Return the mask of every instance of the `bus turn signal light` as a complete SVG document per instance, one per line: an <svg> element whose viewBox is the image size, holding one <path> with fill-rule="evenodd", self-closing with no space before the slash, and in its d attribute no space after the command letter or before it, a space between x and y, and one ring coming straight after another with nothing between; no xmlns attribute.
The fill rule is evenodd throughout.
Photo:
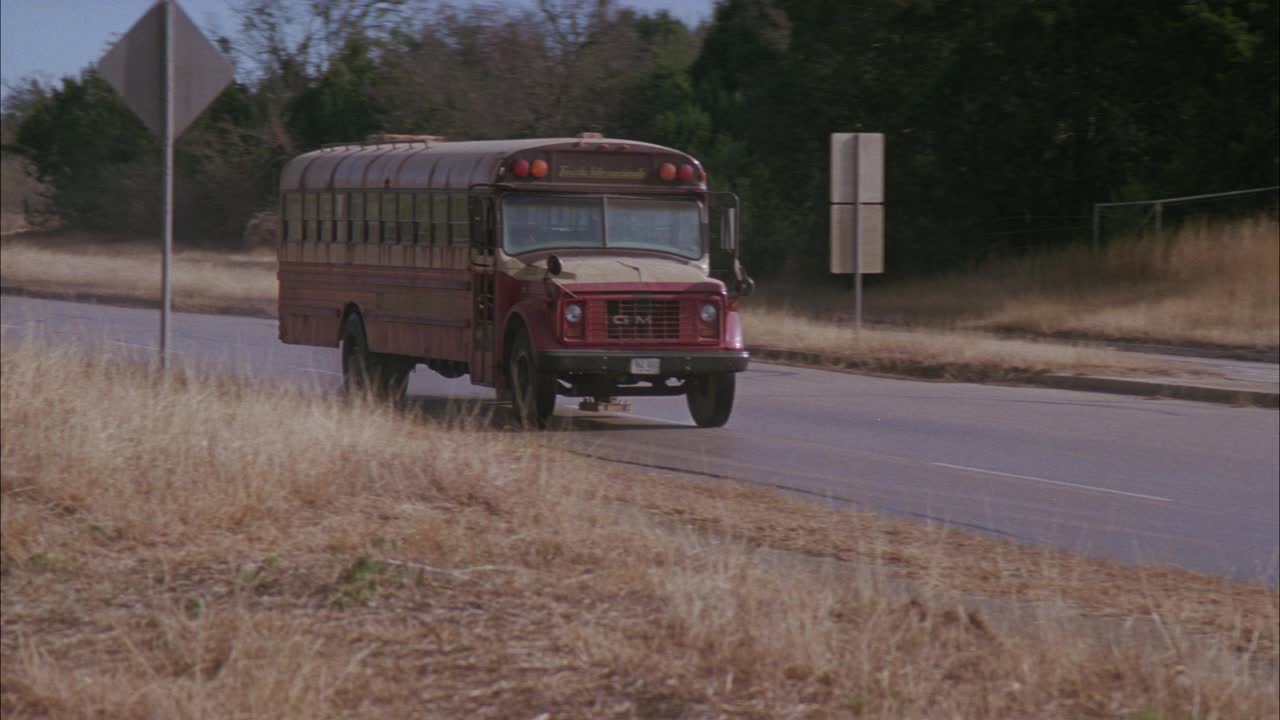
<svg viewBox="0 0 1280 720"><path fill-rule="evenodd" d="M537 159L532 162L530 170L532 177L537 178L542 178L547 176L549 171L549 166L546 160L541 159Z"/></svg>
<svg viewBox="0 0 1280 720"><path fill-rule="evenodd" d="M670 163L663 163L659 168L658 175L664 181L671 181L675 179L677 172L675 166Z"/></svg>

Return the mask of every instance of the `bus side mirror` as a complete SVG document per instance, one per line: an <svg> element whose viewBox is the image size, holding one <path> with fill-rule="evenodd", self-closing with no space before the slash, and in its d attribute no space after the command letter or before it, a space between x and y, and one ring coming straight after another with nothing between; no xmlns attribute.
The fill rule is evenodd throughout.
<svg viewBox="0 0 1280 720"><path fill-rule="evenodd" d="M747 273L736 257L733 263L735 286L735 293L740 296L749 296L754 292L755 286L755 282Z"/></svg>
<svg viewBox="0 0 1280 720"><path fill-rule="evenodd" d="M737 251L737 207L723 207L721 218L720 245L721 250L732 253Z"/></svg>

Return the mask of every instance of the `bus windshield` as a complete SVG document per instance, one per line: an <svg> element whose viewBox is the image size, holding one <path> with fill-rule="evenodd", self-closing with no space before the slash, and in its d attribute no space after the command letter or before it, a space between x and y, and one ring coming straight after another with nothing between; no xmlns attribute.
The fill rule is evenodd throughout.
<svg viewBox="0 0 1280 720"><path fill-rule="evenodd" d="M699 203L691 199L654 199L622 197L541 196L514 194L503 199L503 247L509 254L520 254L538 250L573 248L619 248L647 250L672 253L693 259L701 257L703 250Z"/></svg>

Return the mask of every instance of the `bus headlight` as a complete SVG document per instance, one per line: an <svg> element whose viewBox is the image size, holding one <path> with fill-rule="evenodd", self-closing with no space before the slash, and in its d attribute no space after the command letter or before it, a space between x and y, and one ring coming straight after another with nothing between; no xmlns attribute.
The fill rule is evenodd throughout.
<svg viewBox="0 0 1280 720"><path fill-rule="evenodd" d="M575 324L581 321L583 316L583 310L581 304L568 304L564 310L564 317L565 321L571 324Z"/></svg>
<svg viewBox="0 0 1280 720"><path fill-rule="evenodd" d="M718 319L718 309L715 304L710 303L706 303L701 306L699 315L701 320L705 323L712 324Z"/></svg>

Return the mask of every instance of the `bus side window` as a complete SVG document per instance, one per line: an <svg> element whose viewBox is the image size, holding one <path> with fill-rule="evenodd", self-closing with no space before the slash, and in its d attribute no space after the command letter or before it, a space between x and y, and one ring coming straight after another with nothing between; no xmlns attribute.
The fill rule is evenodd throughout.
<svg viewBox="0 0 1280 720"><path fill-rule="evenodd" d="M448 197L442 193L433 193L433 245L448 245Z"/></svg>
<svg viewBox="0 0 1280 720"><path fill-rule="evenodd" d="M348 217L347 206L348 195L345 193L336 193L334 196L334 205L333 212L334 220L335 242L344 243L348 242Z"/></svg>
<svg viewBox="0 0 1280 720"><path fill-rule="evenodd" d="M469 245L470 233L470 219L468 211L466 194L451 194L449 198L450 202L450 213L451 243L455 245Z"/></svg>
<svg viewBox="0 0 1280 720"><path fill-rule="evenodd" d="M350 240L353 243L362 243L364 240L364 214L365 202L363 193L357 192L353 192L350 197L349 208L351 221L350 224L350 231L351 235Z"/></svg>
<svg viewBox="0 0 1280 720"><path fill-rule="evenodd" d="M399 206L399 242L406 244L410 244L414 242L414 200L413 196L407 193L397 193Z"/></svg>
<svg viewBox="0 0 1280 720"><path fill-rule="evenodd" d="M415 242L419 245L430 245L431 197L428 193L419 193L414 196L415 202L416 233Z"/></svg>
<svg viewBox="0 0 1280 720"><path fill-rule="evenodd" d="M332 203L333 197L332 193L324 192L319 195L318 218L320 227L319 240L324 243L330 243L334 241L333 234L332 209Z"/></svg>
<svg viewBox="0 0 1280 720"><path fill-rule="evenodd" d="M302 219L302 201L301 194L296 192L285 193L285 209L286 231L285 237L287 242L301 242L303 226Z"/></svg>
<svg viewBox="0 0 1280 720"><path fill-rule="evenodd" d="M473 245L473 251L485 256L491 256L494 252L496 239L495 234L495 227L496 223L493 198L488 196L473 196L468 198L470 229Z"/></svg>
<svg viewBox="0 0 1280 720"><path fill-rule="evenodd" d="M382 191L382 212L383 242L394 243L398 241L398 236L396 223L398 218L397 203L399 193L391 191Z"/></svg>
<svg viewBox="0 0 1280 720"><path fill-rule="evenodd" d="M309 242L315 242L318 238L317 215L317 193L311 192L304 194L303 218L304 222L304 235L303 240Z"/></svg>
<svg viewBox="0 0 1280 720"><path fill-rule="evenodd" d="M366 242L373 244L380 243L380 214L381 192L365 192L366 204Z"/></svg>

